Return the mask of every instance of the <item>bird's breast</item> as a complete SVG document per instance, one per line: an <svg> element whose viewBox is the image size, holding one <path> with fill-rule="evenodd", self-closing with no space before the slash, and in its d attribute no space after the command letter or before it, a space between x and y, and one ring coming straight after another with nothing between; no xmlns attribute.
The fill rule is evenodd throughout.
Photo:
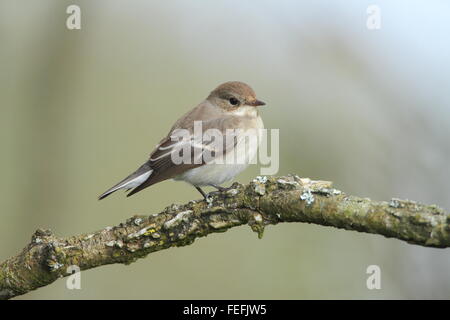
<svg viewBox="0 0 450 320"><path fill-rule="evenodd" d="M214 160L202 166L187 171L174 179L176 180L182 180L196 186L219 185L234 178L249 166L249 164L256 163L255 157L261 140L262 135L263 123L260 117L255 117L252 119L247 119L245 125L239 128L239 133L236 137L236 144L221 155L217 156Z"/></svg>

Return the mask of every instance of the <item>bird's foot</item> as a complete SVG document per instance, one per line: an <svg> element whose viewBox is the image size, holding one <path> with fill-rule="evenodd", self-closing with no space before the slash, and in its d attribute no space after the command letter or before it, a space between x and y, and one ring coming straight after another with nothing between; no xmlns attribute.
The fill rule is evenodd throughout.
<svg viewBox="0 0 450 320"><path fill-rule="evenodd" d="M212 196L209 194L207 194L205 198L205 200L208 205L208 207L211 207L213 203L214 199L213 196Z"/></svg>
<svg viewBox="0 0 450 320"><path fill-rule="evenodd" d="M204 198L205 201L208 205L208 207L212 205L213 201L214 200L212 195L211 194L213 193L208 193L208 194L203 191L200 187L195 186L196 189L201 193Z"/></svg>

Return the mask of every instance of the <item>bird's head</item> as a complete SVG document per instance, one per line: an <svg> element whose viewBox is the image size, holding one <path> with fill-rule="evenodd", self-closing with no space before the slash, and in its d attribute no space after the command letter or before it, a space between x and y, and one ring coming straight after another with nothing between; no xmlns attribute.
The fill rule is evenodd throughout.
<svg viewBox="0 0 450 320"><path fill-rule="evenodd" d="M224 111L235 114L244 112L249 111L255 112L256 107L265 105L265 103L257 99L254 90L248 85L242 82L236 81L230 81L232 82L227 82L220 85L215 89L211 92L207 99L211 103L223 109Z"/></svg>

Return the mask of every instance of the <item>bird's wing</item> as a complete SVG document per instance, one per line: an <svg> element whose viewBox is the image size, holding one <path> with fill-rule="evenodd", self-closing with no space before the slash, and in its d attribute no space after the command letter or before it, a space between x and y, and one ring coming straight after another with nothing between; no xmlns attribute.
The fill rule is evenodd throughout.
<svg viewBox="0 0 450 320"><path fill-rule="evenodd" d="M148 179L131 191L127 196L130 196L158 182L175 177L189 170L206 164L215 160L215 158L227 153L236 145L238 139L228 139L223 136L223 139L216 138L216 136L203 139L207 130L211 129L210 133L219 135L223 130L223 126L230 127L232 119L220 118L206 121L202 121L202 135L199 137L194 134L193 128L185 129L175 129L164 139L160 142L151 154L149 160L144 164L151 168L152 172Z"/></svg>

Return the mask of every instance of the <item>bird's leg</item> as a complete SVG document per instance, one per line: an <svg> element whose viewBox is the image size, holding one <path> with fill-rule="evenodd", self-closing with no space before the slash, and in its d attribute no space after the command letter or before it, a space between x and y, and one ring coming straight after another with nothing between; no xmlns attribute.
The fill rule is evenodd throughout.
<svg viewBox="0 0 450 320"><path fill-rule="evenodd" d="M215 194L225 192L232 189L233 188L232 186L227 188L226 187L222 187L217 185L212 184L209 186L211 186L217 189L219 191L214 191L207 194L199 187L198 186L194 186L202 195L207 203L212 203L213 197L212 195Z"/></svg>
<svg viewBox="0 0 450 320"><path fill-rule="evenodd" d="M205 199L205 201L208 197L206 193L199 187L198 186L194 186L202 195Z"/></svg>
<svg viewBox="0 0 450 320"><path fill-rule="evenodd" d="M204 198L204 200L209 204L207 205L211 205L211 204L213 200L212 196L209 196L211 195L205 193L200 187L196 186L194 186L202 195Z"/></svg>

